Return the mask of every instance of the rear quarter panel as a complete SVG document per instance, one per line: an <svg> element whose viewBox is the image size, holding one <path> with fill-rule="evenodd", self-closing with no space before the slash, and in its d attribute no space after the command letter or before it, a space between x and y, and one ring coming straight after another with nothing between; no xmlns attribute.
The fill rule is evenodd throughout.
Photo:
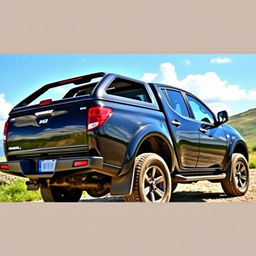
<svg viewBox="0 0 256 256"><path fill-rule="evenodd" d="M111 102L107 102L99 101L98 104L112 108L113 112L111 116L103 126L89 133L89 139L90 150L94 147L99 150L104 159L104 163L116 166L117 167L122 167L124 163L128 161L132 158L137 146L139 146L139 141L149 133L158 132L167 136L169 136L169 134L164 115L160 111L136 106ZM139 137L139 140L135 139Z"/></svg>

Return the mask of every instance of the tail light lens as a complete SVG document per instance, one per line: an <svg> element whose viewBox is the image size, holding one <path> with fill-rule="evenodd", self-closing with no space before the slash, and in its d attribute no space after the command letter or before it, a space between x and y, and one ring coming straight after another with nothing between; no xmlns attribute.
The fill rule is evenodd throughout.
<svg viewBox="0 0 256 256"><path fill-rule="evenodd" d="M3 170L9 170L9 165L7 164L0 164L0 169Z"/></svg>
<svg viewBox="0 0 256 256"><path fill-rule="evenodd" d="M3 136L3 140L6 142L8 139L8 131L9 123L7 120L5 123Z"/></svg>
<svg viewBox="0 0 256 256"><path fill-rule="evenodd" d="M88 114L88 119L87 130L89 131L94 129L100 126L106 122L109 117L110 117L112 113L112 109L107 107L96 106L89 109Z"/></svg>

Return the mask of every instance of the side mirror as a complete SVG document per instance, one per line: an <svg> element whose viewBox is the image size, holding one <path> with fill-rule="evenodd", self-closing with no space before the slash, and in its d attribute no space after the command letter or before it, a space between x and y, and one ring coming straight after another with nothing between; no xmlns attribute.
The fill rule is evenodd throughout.
<svg viewBox="0 0 256 256"><path fill-rule="evenodd" d="M217 113L217 120L219 125L224 123L228 121L229 119L227 111L223 110L225 111L221 111Z"/></svg>

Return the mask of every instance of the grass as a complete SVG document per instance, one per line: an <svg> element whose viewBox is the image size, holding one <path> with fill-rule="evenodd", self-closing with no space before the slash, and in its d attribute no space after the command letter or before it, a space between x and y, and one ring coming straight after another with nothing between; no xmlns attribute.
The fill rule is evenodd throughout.
<svg viewBox="0 0 256 256"><path fill-rule="evenodd" d="M36 201L41 200L41 198L40 191L27 191L27 190L24 179L19 179L15 181L8 185L1 185L0 188L0 202L21 202Z"/></svg>
<svg viewBox="0 0 256 256"><path fill-rule="evenodd" d="M249 155L249 164L250 168L256 168L256 150L252 150Z"/></svg>

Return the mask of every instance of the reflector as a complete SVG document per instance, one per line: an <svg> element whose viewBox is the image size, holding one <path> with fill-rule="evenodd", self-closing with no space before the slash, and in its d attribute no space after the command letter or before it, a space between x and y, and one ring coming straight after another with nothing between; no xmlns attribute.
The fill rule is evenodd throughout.
<svg viewBox="0 0 256 256"><path fill-rule="evenodd" d="M84 166L88 165L89 161L87 160L82 160L80 161L74 161L73 163L73 167L77 167Z"/></svg>

